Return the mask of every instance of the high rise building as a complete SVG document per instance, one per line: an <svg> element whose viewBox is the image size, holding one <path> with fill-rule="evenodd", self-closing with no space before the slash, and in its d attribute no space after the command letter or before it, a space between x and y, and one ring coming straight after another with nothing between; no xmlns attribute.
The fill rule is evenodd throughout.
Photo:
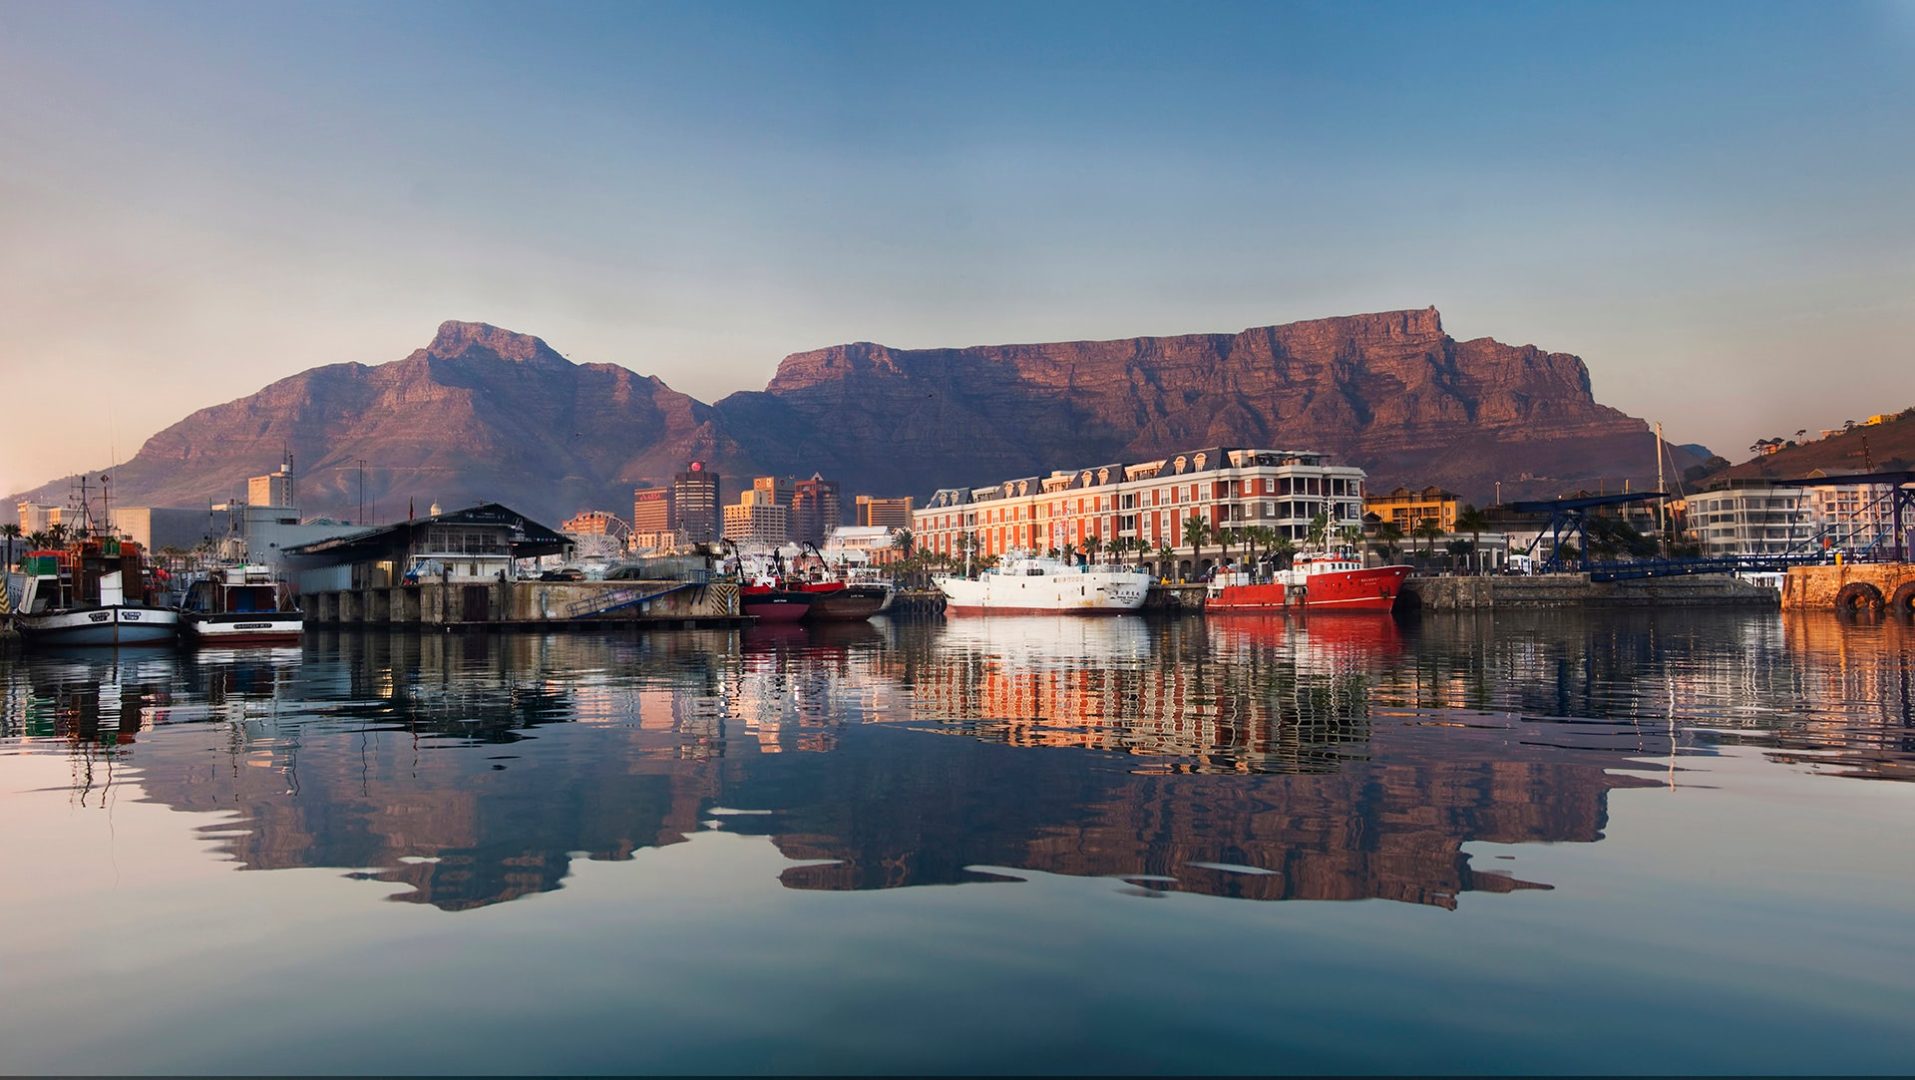
<svg viewBox="0 0 1915 1080"><path fill-rule="evenodd" d="M785 544L790 538L790 512L787 505L778 501L775 486L765 483L773 478L759 478L752 489L741 492L737 503L724 508L724 537L733 541L769 545Z"/></svg>
<svg viewBox="0 0 1915 1080"><path fill-rule="evenodd" d="M27 500L20 500L16 505L19 524L24 534L32 534L46 531L63 520L63 507L37 504Z"/></svg>
<svg viewBox="0 0 1915 1080"><path fill-rule="evenodd" d="M755 492L744 492L739 503L724 507L724 537L736 543L775 546L787 542L788 512L784 507L770 502L760 502L754 498Z"/></svg>
<svg viewBox="0 0 1915 1080"><path fill-rule="evenodd" d="M282 463L275 472L249 478L247 501L249 505L265 507L296 507L294 480L290 465Z"/></svg>
<svg viewBox="0 0 1915 1080"><path fill-rule="evenodd" d="M896 528L907 528L911 525L913 505L912 497L890 498L878 498L862 494L855 497L855 524L862 527L885 526Z"/></svg>
<svg viewBox="0 0 1915 1080"><path fill-rule="evenodd" d="M824 480L820 474L814 473L810 479L797 481L794 486L790 519L791 539L821 546L833 530L843 523L841 502L836 481Z"/></svg>
<svg viewBox="0 0 1915 1080"><path fill-rule="evenodd" d="M671 502L671 488L635 488L632 521L632 528L635 533L668 533L672 527Z"/></svg>
<svg viewBox="0 0 1915 1080"><path fill-rule="evenodd" d="M784 507L788 511L792 508L796 481L789 477L764 476L753 479L753 490L757 502Z"/></svg>
<svg viewBox="0 0 1915 1080"><path fill-rule="evenodd" d="M672 487L672 528L691 543L708 542L719 537L721 524L719 489L720 475L707 469L702 461L691 461L686 471L676 474Z"/></svg>
<svg viewBox="0 0 1915 1080"><path fill-rule="evenodd" d="M671 488L666 487L643 487L634 490L631 544L637 549L666 550L676 547L676 538L673 530Z"/></svg>

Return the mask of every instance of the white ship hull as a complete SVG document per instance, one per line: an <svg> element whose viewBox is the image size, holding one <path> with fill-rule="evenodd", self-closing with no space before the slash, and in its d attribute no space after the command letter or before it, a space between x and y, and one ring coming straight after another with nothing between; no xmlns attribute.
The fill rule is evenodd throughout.
<svg viewBox="0 0 1915 1080"><path fill-rule="evenodd" d="M189 616L186 625L188 637L196 643L209 645L266 644L298 643L303 637L303 619L299 612L274 612L269 613L217 614L211 615L197 614Z"/></svg>
<svg viewBox="0 0 1915 1080"><path fill-rule="evenodd" d="M15 615L15 623L24 641L35 644L60 645L121 645L166 643L176 640L180 627L179 613L173 610L136 605L112 605L98 607Z"/></svg>
<svg viewBox="0 0 1915 1080"><path fill-rule="evenodd" d="M1061 573L1034 575L987 573L976 579L942 578L935 583L947 598L946 613L1022 615L1037 614L1121 614L1140 610L1147 597L1151 576L1139 571L1075 569Z"/></svg>

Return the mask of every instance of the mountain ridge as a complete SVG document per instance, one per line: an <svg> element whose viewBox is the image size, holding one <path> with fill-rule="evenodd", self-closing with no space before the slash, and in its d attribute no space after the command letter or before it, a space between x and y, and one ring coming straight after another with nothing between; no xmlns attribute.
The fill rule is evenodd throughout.
<svg viewBox="0 0 1915 1080"><path fill-rule="evenodd" d="M916 495L1094 463L1145 460L1206 444L1320 449L1371 471L1373 488L1438 483L1483 502L1499 480L1507 498L1654 476L1654 446L1646 423L1596 401L1588 368L1578 356L1480 338L1460 342L1443 332L1440 313L1432 307L1324 318L1217 333L922 349L854 341L784 356L763 390L738 391L708 405L618 363L574 364L537 337L478 322L444 321L429 344L394 362L324 364L279 380L246 397L198 410L152 437L113 474L116 505L191 505L221 499L292 452L307 514L357 508L360 460L367 462L366 497L370 504L501 501L554 520L587 505L623 511L637 484L664 482L688 460L699 457L736 482L759 472L833 477L849 492ZM65 503L64 478L11 497L50 502Z"/></svg>

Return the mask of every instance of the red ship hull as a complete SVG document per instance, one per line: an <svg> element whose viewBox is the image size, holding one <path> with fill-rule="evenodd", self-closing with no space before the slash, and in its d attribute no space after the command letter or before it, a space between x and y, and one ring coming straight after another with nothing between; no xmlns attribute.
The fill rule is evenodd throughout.
<svg viewBox="0 0 1915 1080"><path fill-rule="evenodd" d="M1407 565L1310 574L1305 580L1300 601L1289 596L1290 589L1281 584L1237 585L1226 587L1206 600L1206 611L1266 613L1299 606L1309 611L1389 612L1394 609L1403 582L1412 571Z"/></svg>
<svg viewBox="0 0 1915 1080"><path fill-rule="evenodd" d="M804 591L782 589L763 585L747 585L740 589L740 609L742 614L755 617L765 623L801 621L809 612L814 598Z"/></svg>

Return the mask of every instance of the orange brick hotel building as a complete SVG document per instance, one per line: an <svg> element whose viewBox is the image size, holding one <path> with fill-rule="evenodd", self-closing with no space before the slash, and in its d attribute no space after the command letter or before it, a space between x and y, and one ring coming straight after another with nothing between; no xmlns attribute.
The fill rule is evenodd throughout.
<svg viewBox="0 0 1915 1080"><path fill-rule="evenodd" d="M1082 551L1087 537L1141 539L1154 551L1165 544L1180 554L1189 552L1182 525L1192 513L1201 515L1212 529L1269 526L1293 540L1305 539L1312 518L1327 509L1334 527L1361 525L1363 470L1326 463L1326 455L1307 451L1210 448L1141 464L1115 464L1006 481L989 487L941 489L912 516L915 545L924 551L960 556L959 536L975 535L979 556L999 555L1011 550L1046 551L1071 546Z"/></svg>

